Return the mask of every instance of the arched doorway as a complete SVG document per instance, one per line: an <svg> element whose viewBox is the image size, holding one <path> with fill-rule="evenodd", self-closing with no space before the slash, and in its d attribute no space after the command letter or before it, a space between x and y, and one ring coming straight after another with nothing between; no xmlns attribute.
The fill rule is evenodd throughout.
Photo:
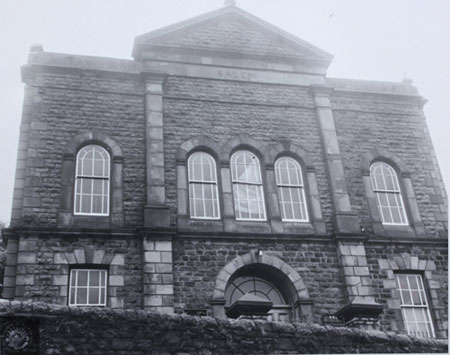
<svg viewBox="0 0 450 355"><path fill-rule="evenodd" d="M283 275L276 275L279 271L269 266L262 264L253 264L239 270L232 275L225 290L225 312L227 315L227 310L237 301L247 294L253 295L265 300L272 302L272 308L268 313L267 320L272 321L288 322L292 320L293 316L293 302L289 291L283 283L289 281L284 279Z"/></svg>
<svg viewBox="0 0 450 355"><path fill-rule="evenodd" d="M218 318L226 318L229 310L238 300L251 298L272 303L272 307L268 313L268 320L285 322L290 321L312 322L312 303L305 285L299 274L289 265L277 257L260 251L255 251L238 257L227 264L219 273L217 277L212 302L214 316Z"/></svg>

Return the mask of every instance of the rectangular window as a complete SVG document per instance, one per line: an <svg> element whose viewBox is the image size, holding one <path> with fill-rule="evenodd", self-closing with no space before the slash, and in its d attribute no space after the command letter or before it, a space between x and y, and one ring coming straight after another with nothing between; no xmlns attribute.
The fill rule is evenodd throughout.
<svg viewBox="0 0 450 355"><path fill-rule="evenodd" d="M435 337L429 309L424 287L421 275L415 274L396 274L396 278L397 288L400 294L402 314L405 327L409 335L420 337Z"/></svg>
<svg viewBox="0 0 450 355"><path fill-rule="evenodd" d="M70 273L69 288L69 306L106 306L107 270L99 269L72 269Z"/></svg>

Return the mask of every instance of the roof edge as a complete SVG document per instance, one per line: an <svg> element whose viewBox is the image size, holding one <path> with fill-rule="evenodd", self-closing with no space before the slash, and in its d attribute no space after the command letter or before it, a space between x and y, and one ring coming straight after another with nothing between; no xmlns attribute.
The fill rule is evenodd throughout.
<svg viewBox="0 0 450 355"><path fill-rule="evenodd" d="M229 5L219 9L208 12L158 29L137 36L134 41L132 53L132 58L137 59L139 52L139 48L143 41L155 38L186 27L201 23L203 21L217 17L227 13L233 13L237 14L286 39L297 45L304 47L321 57L326 61L331 62L334 56L318 47L272 24L248 12L233 5Z"/></svg>

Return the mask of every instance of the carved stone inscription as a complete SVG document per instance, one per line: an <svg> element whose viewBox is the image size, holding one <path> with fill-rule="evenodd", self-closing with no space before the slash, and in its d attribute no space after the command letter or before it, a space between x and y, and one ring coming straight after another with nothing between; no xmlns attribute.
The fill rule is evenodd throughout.
<svg viewBox="0 0 450 355"><path fill-rule="evenodd" d="M219 69L217 73L219 77L223 79L234 80L239 80L250 81L256 78L256 73L248 71L229 70L225 69Z"/></svg>

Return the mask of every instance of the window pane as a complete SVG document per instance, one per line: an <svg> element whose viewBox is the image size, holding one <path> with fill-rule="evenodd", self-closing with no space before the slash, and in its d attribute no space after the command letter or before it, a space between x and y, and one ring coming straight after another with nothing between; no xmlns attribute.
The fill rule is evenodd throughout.
<svg viewBox="0 0 450 355"><path fill-rule="evenodd" d="M76 304L82 305L87 304L87 288L78 288L77 291L77 295Z"/></svg>
<svg viewBox="0 0 450 355"><path fill-rule="evenodd" d="M384 223L393 223L392 218L391 216L389 207L381 207L381 211L382 217Z"/></svg>
<svg viewBox="0 0 450 355"><path fill-rule="evenodd" d="M93 189L92 191L94 195L101 195L103 192L103 180L91 180L93 184Z"/></svg>
<svg viewBox="0 0 450 355"><path fill-rule="evenodd" d="M90 179L85 178L81 179L81 193L84 194L89 194L90 196L92 189L92 184L93 180L91 179Z"/></svg>
<svg viewBox="0 0 450 355"><path fill-rule="evenodd" d="M106 283L105 282L106 271L102 270L101 273L101 286L105 286Z"/></svg>
<svg viewBox="0 0 450 355"><path fill-rule="evenodd" d="M82 175L85 176L93 176L93 160L88 158L85 158L82 163Z"/></svg>
<svg viewBox="0 0 450 355"><path fill-rule="evenodd" d="M98 304L99 304L99 289L97 288L90 288L89 291L89 304L93 305Z"/></svg>
<svg viewBox="0 0 450 355"><path fill-rule="evenodd" d="M204 210L203 201L198 199L197 198L194 202L195 206L194 205L195 216L204 216Z"/></svg>
<svg viewBox="0 0 450 355"><path fill-rule="evenodd" d="M412 303L411 296L409 290L405 291L402 291L403 300L403 304L406 305L411 305Z"/></svg>
<svg viewBox="0 0 450 355"><path fill-rule="evenodd" d="M415 322L415 320L413 308L403 308L404 313L406 320L406 322L411 324Z"/></svg>
<svg viewBox="0 0 450 355"><path fill-rule="evenodd" d="M70 295L69 304L75 304L75 288L71 288L70 291Z"/></svg>
<svg viewBox="0 0 450 355"><path fill-rule="evenodd" d="M409 275L408 278L409 284L411 289L416 290L418 290L419 289L417 281L417 279L416 275Z"/></svg>
<svg viewBox="0 0 450 355"><path fill-rule="evenodd" d="M423 309L416 309L415 314L416 318L418 322L422 322L421 323L426 321L425 310Z"/></svg>
<svg viewBox="0 0 450 355"><path fill-rule="evenodd" d="M75 212L77 213L81 212L81 195L78 195L78 193L75 197Z"/></svg>
<svg viewBox="0 0 450 355"><path fill-rule="evenodd" d="M103 177L104 175L104 167L103 160L99 160L97 158L94 162L94 176L99 177Z"/></svg>
<svg viewBox="0 0 450 355"><path fill-rule="evenodd" d="M89 280L89 285L92 286L99 286L99 271L90 271Z"/></svg>
<svg viewBox="0 0 450 355"><path fill-rule="evenodd" d="M210 200L212 199L213 195L213 186L215 185L208 184L210 185L203 184L204 196L205 199Z"/></svg>
<svg viewBox="0 0 450 355"><path fill-rule="evenodd" d="M105 292L106 292L104 288L103 288L101 289L100 290L100 304L104 305L106 304L105 301Z"/></svg>
<svg viewBox="0 0 450 355"><path fill-rule="evenodd" d="M284 219L288 220L292 220L294 218L292 209L292 205L288 203L283 203L283 208L282 209L284 213L285 214L281 217Z"/></svg>
<svg viewBox="0 0 450 355"><path fill-rule="evenodd" d="M391 208L390 211L392 215L392 223L401 224L402 222L402 221L399 209L397 208Z"/></svg>
<svg viewBox="0 0 450 355"><path fill-rule="evenodd" d="M77 286L87 286L87 277L88 271L84 270L78 270L78 279Z"/></svg>
<svg viewBox="0 0 450 355"><path fill-rule="evenodd" d="M278 184L288 185L289 183L288 171L285 165L286 164L284 164L280 166L279 171L279 179Z"/></svg>
<svg viewBox="0 0 450 355"><path fill-rule="evenodd" d="M92 213L99 214L103 213L102 206L103 199L101 195L99 196L93 196L93 202Z"/></svg>
<svg viewBox="0 0 450 355"><path fill-rule="evenodd" d="M419 292L420 291L411 291L412 299L414 305L421 305L421 298Z"/></svg>
<svg viewBox="0 0 450 355"><path fill-rule="evenodd" d="M204 204L205 206L204 208L205 212L204 216L207 217L211 218L214 217L213 210L213 201L211 200L205 200Z"/></svg>
<svg viewBox="0 0 450 355"><path fill-rule="evenodd" d="M397 275L397 279L399 282L401 289L408 289L408 282L406 278L408 277L404 275Z"/></svg>
<svg viewBox="0 0 450 355"><path fill-rule="evenodd" d="M250 214L250 218L255 219L261 218L260 217L260 215L258 206L258 202L256 201L249 201Z"/></svg>

